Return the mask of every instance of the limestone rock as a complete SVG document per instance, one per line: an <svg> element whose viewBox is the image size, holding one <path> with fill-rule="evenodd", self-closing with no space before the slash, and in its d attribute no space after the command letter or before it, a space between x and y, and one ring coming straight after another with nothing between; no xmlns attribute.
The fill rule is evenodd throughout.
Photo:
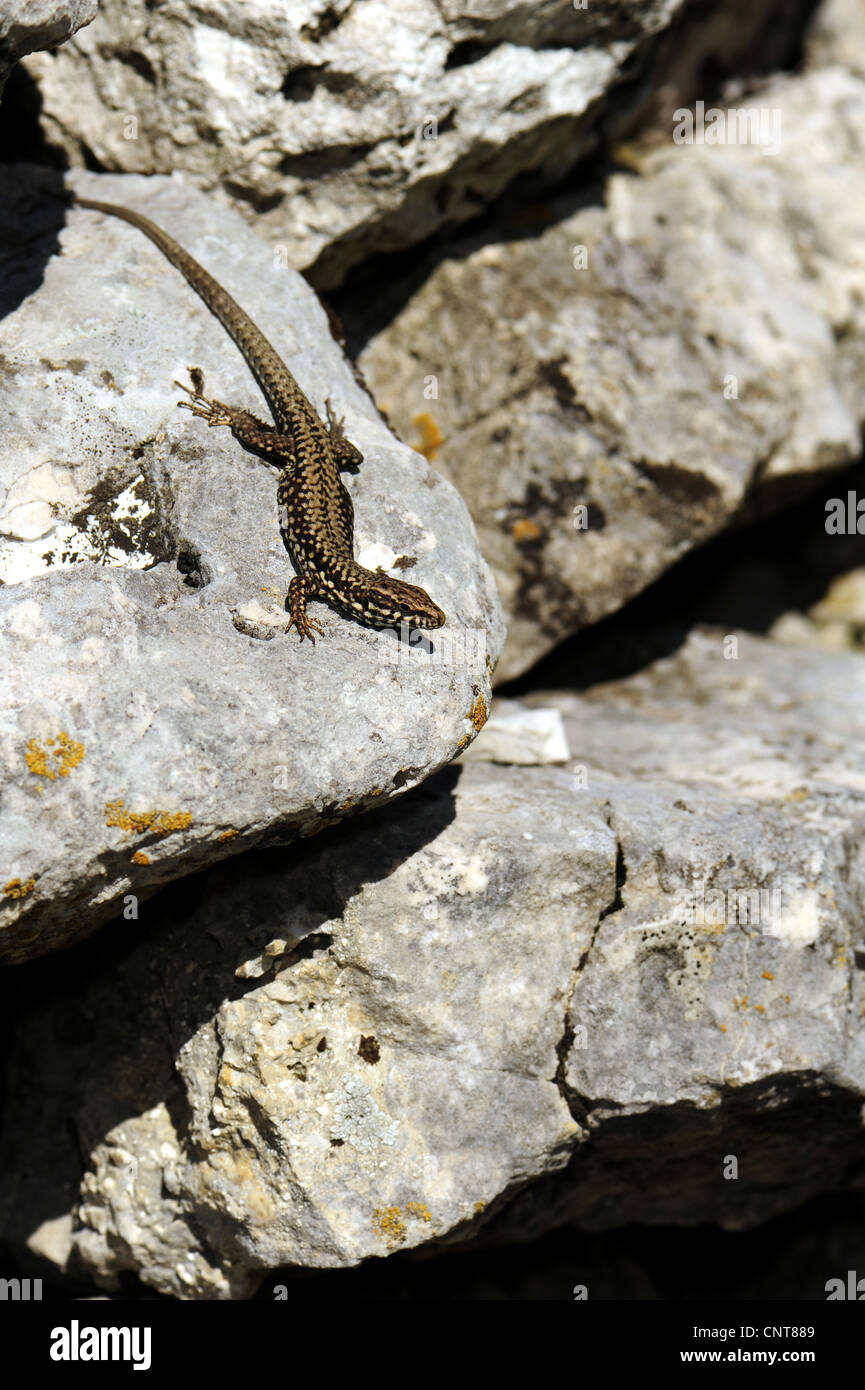
<svg viewBox="0 0 865 1390"><path fill-rule="evenodd" d="M498 677L517 676L568 634L613 612L692 548L737 520L776 508L860 454L865 366L865 80L838 67L830 67L771 84L737 106L766 110L765 144L665 144L637 156L640 175L617 173L606 186L603 206L561 208L546 231L481 246L469 244L437 266L392 322L370 342L359 361L377 399L401 433L452 478L468 502L508 614L508 638Z"/></svg>
<svg viewBox="0 0 865 1390"><path fill-rule="evenodd" d="M39 50L54 50L78 30L91 23L97 14L98 0L0 0L0 94L10 69L22 58Z"/></svg>
<svg viewBox="0 0 865 1390"><path fill-rule="evenodd" d="M865 1089L861 923L865 906L865 657L795 651L764 640L706 631L641 675L579 695L539 692L529 706L560 709L574 756L566 768L457 764L395 805L283 853L258 854L153 901L122 948L108 937L67 955L53 991L34 976L32 1004L21 1003L7 1079L12 1121L7 1130L0 1229L11 1243L51 1251L109 1288L128 1269L162 1292L184 1298L241 1297L279 1266L334 1267L432 1242L528 1236L566 1221L597 1229L633 1221L748 1226L855 1179L865 1153L860 1113ZM44 1233L67 1212L75 1218L59 1242Z"/></svg>
<svg viewBox="0 0 865 1390"><path fill-rule="evenodd" d="M247 213L260 233L279 243L290 264L310 270L318 285L333 286L358 260L411 244L476 214L521 172L538 170L552 180L593 148L605 110L622 111L629 82L647 68L655 38L683 8L682 0L598 0L580 8L567 0L528 5L521 0L400 0L260 0L253 9L241 0L209 0L197 6L130 6L122 0L102 0L98 22L58 55L27 62L42 98L44 134L78 165L95 159L112 172L181 172Z"/></svg>
<svg viewBox="0 0 865 1390"><path fill-rule="evenodd" d="M337 348L315 295L238 217L175 180L80 176L76 185L90 195L145 209L226 284L271 338L319 409L329 397L366 459L348 486L355 502L357 558L405 574L430 589L448 615L448 625L427 642L362 628L318 604L326 634L314 647L285 632L284 594L292 571L278 529L275 474L221 431L174 408L189 365L203 367L211 394L262 414L267 409L236 347L178 273L133 227L81 208L66 213L48 196L50 173L4 167L0 214L5 255L2 396L5 423L0 461L0 798L0 960L19 959L67 943L174 878L253 845L284 842L403 791L449 760L472 739L486 717L490 672L502 643L501 612L466 509L453 487L389 434Z"/></svg>
<svg viewBox="0 0 865 1390"><path fill-rule="evenodd" d="M838 64L845 66L865 77L865 0L823 0L816 9L807 45L807 56L810 63L827 65Z"/></svg>

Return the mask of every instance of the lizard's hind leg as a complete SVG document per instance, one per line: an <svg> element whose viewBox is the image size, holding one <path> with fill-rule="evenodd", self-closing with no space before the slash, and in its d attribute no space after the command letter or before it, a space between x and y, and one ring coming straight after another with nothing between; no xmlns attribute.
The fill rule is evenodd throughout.
<svg viewBox="0 0 865 1390"><path fill-rule="evenodd" d="M306 607L309 598L315 596L316 588L314 581L307 577L296 576L290 581L286 605L290 613L290 619L286 629L286 634L294 625L302 642L308 636L314 647L315 641L314 631L324 636L324 630L318 622L307 614Z"/></svg>
<svg viewBox="0 0 865 1390"><path fill-rule="evenodd" d="M344 417L336 418L329 397L325 402L329 434L334 457L340 470L349 472L356 473L364 459L362 453L344 434Z"/></svg>

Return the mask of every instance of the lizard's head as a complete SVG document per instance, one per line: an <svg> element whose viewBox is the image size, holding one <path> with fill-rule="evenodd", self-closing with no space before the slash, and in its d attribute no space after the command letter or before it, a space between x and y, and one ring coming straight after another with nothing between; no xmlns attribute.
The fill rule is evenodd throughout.
<svg viewBox="0 0 865 1390"><path fill-rule="evenodd" d="M374 583L365 597L364 605L371 621L377 626L397 626L403 623L412 628L433 629L441 627L446 622L446 615L432 600L423 588L380 574L376 574Z"/></svg>

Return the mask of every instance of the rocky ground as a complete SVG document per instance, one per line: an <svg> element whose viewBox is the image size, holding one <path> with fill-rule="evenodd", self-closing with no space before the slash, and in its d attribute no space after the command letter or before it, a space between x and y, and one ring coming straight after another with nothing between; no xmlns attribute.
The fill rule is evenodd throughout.
<svg viewBox="0 0 865 1390"><path fill-rule="evenodd" d="M320 5L137 15L47 4L25 24L0 2L0 57L10 69L0 127L18 131L0 175L3 430L0 451L0 1013L4 1035L0 1247L11 1268L43 1276L55 1297L573 1298L825 1298L826 1282L863 1263L865 871L865 403L865 81L863 0L695 7L656 0L590 7ZM289 564L279 534L273 476L228 436L175 409L178 381L200 366L214 395L261 413L259 392L234 344L154 247L131 227L62 203L63 188L139 208L171 231L250 310L322 414L329 399L366 460L351 479L357 558L427 587L448 621L420 642L357 626L324 607L315 650L284 631ZM766 112L741 139L676 140L676 103L712 105L725 132L741 106Z"/></svg>

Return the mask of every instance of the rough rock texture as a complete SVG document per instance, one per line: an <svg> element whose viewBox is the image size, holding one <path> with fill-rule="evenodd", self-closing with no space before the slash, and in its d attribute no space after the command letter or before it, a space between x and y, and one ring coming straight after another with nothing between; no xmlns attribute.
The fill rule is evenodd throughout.
<svg viewBox="0 0 865 1390"><path fill-rule="evenodd" d="M190 288L141 232L82 208L71 211L57 243L63 209L38 191L43 171L5 171L0 196L4 296L2 398L5 425L0 456L0 959L20 959L73 939L170 879L246 847L308 834L352 808L381 803L450 760L484 722L491 669L503 642L499 606L465 506L451 486L388 433L342 357L313 292L231 213L172 180L81 176L79 189L148 211L228 286L276 344L319 409L328 396L366 460L348 486L355 501L357 558L388 569L405 556L413 579L428 588L448 613L448 624L424 648L346 621L317 604L326 635L315 647L285 632L284 594L292 571L278 529L275 474L222 432L174 407L188 364L203 367L212 395L263 414L263 402L239 352Z"/></svg>
<svg viewBox="0 0 865 1390"><path fill-rule="evenodd" d="M767 154L757 145L666 145L642 154L640 176L617 174L607 184L604 206L570 211L541 234L473 248L439 265L389 326L370 342L359 361L375 395L403 436L420 446L455 481L470 506L508 614L508 638L498 677L516 676L566 635L616 609L690 549L739 517L769 509L860 452L865 352L865 82L838 67L775 83L747 101L778 115L779 149Z"/></svg>
<svg viewBox="0 0 865 1390"><path fill-rule="evenodd" d="M524 765L563 764L569 760L569 750L560 712L553 708L528 708L521 701L498 698L494 703L488 720L484 727L484 739L475 741L462 755L464 760L498 763L511 766Z"/></svg>
<svg viewBox="0 0 865 1390"><path fill-rule="evenodd" d="M278 1265L334 1266L433 1241L530 1234L568 1220L596 1229L631 1221L750 1226L819 1192L856 1182L865 1154L861 1117L865 1071L862 917L865 904L865 657L798 652L744 635L705 632L640 676L581 695L541 693L533 703L561 710L574 756L567 768L456 765L401 802L288 852L250 857L243 880L220 865L174 904L169 894L147 906L124 951L75 953L59 992L24 1012L8 1073L10 1113L0 1227L6 1238L109 1285L128 1268L165 1293L192 1298L241 1296Z"/></svg>
<svg viewBox="0 0 865 1390"><path fill-rule="evenodd" d="M634 80L647 65L654 37L682 7L682 0L595 0L580 9L568 0L526 5L523 0L402 0L262 0L254 8L229 0L186 6L130 6L122 0L102 0L98 23L54 58L29 60L28 69L40 87L45 135L79 164L95 159L111 170L146 173L181 170L254 216L257 230L280 242L294 267L309 267L318 284L331 285L366 255L415 243L443 226L471 218L523 170L545 170L554 179L592 148L605 110L622 111L622 79Z"/></svg>
<svg viewBox="0 0 865 1390"><path fill-rule="evenodd" d="M791 610L780 615L772 626L769 634L774 640L797 646L803 646L832 651L854 650L865 651L865 568L859 568L841 575L833 581L825 595L806 612Z"/></svg>
<svg viewBox="0 0 865 1390"><path fill-rule="evenodd" d="M865 77L865 0L822 0L816 11L807 47L808 60L815 64L840 63Z"/></svg>
<svg viewBox="0 0 865 1390"><path fill-rule="evenodd" d="M0 95L9 72L16 62L37 50L53 50L78 30L92 21L97 14L98 0L0 0Z"/></svg>

